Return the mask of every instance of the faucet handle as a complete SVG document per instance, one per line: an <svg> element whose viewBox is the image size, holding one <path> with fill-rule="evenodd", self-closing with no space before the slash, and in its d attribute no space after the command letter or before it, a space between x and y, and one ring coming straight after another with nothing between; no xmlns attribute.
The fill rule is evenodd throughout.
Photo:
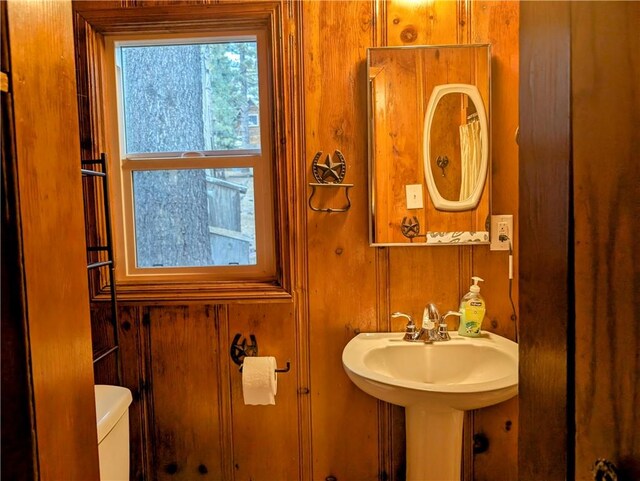
<svg viewBox="0 0 640 481"><path fill-rule="evenodd" d="M443 315L440 322L441 322L441 325L446 325L445 320L446 318L450 316L454 316L461 317L462 315L463 314L459 311L448 311L447 313Z"/></svg>
<svg viewBox="0 0 640 481"><path fill-rule="evenodd" d="M392 319L393 318L403 317L406 318L408 320L408 324L406 325L413 325L415 326L413 319L410 315L400 312L395 312L391 314Z"/></svg>
<svg viewBox="0 0 640 481"><path fill-rule="evenodd" d="M442 341L443 340L451 340L450 336L448 333L448 327L445 321L446 318L452 315L460 317L462 314L458 311L449 311L441 317L439 326L438 333Z"/></svg>
<svg viewBox="0 0 640 481"><path fill-rule="evenodd" d="M443 315L441 319L441 323L444 323L445 319L448 317L452 315L454 316L461 317L462 315L463 314L459 311L448 311L447 313Z"/></svg>
<svg viewBox="0 0 640 481"><path fill-rule="evenodd" d="M407 340L412 340L415 338L416 330L416 326L411 316L407 314L400 312L395 312L391 314L392 318L404 317L408 321L405 328L405 332L404 339Z"/></svg>

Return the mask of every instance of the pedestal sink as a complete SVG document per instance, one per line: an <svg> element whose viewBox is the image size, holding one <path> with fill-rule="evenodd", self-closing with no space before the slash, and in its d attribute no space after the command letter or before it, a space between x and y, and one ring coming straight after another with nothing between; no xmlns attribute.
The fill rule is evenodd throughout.
<svg viewBox="0 0 640 481"><path fill-rule="evenodd" d="M402 341L403 333L391 333L362 333L353 338L344 349L342 359L345 370L350 379L366 393L384 401L405 407L407 443L407 481L459 481L462 447L462 433L463 411L476 409L499 403L516 395L518 387L518 349L516 343L493 333L485 333L479 338L463 337L450 331L451 340L429 344Z"/></svg>

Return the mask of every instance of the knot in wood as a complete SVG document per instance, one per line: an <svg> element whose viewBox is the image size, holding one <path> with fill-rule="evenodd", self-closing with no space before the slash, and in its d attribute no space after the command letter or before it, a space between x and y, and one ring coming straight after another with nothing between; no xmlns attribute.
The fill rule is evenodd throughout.
<svg viewBox="0 0 640 481"><path fill-rule="evenodd" d="M402 31L400 36L402 41L405 43L411 43L415 42L418 36L417 31L414 26L408 26Z"/></svg>

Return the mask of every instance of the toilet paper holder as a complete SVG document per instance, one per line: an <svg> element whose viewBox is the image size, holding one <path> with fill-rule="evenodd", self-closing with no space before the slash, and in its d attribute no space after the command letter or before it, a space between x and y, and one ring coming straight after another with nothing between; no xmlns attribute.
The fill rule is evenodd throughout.
<svg viewBox="0 0 640 481"><path fill-rule="evenodd" d="M254 334L249 335L250 343L248 344L246 338L243 338L241 334L237 333L233 339L230 350L230 355L234 363L240 366L240 372L242 372L243 361L246 356L258 356L258 347L256 338ZM274 372L281 373L285 373L290 371L290 362L287 360L285 368L276 368Z"/></svg>

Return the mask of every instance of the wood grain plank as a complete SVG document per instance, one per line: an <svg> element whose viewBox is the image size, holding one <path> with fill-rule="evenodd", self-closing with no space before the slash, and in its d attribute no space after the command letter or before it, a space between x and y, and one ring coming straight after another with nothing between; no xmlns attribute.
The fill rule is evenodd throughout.
<svg viewBox="0 0 640 481"><path fill-rule="evenodd" d="M640 4L636 2L593 3L572 5L572 117L575 239L575 300L576 362L575 366L576 480L589 477L596 459L605 458L617 465L621 479L640 479L640 347L640 316L635 299L640 289L640 264L637 228L640 211L637 182L640 177L640 162L638 158L640 114L640 38L637 27L640 23Z"/></svg>
<svg viewBox="0 0 640 481"><path fill-rule="evenodd" d="M15 122L15 133L24 269L29 329L29 342L40 475L41 479L98 479L98 469L88 289L87 285L81 185L71 6L70 2L48 1L20 2L11 0L7 5Z"/></svg>
<svg viewBox="0 0 640 481"><path fill-rule="evenodd" d="M409 2L401 0L388 0L386 4L386 17L387 45L434 45L457 44L457 7L456 2Z"/></svg>
<svg viewBox="0 0 640 481"><path fill-rule="evenodd" d="M567 378L568 360L566 336L569 328L571 303L569 279L570 263L570 162L571 158L570 91L570 5L563 2L521 2L520 7L520 78L527 80L520 83L519 248L520 255L519 386L519 453L518 470L520 479L564 480L571 475L568 466L571 457L567 452ZM540 328L546 325L554 329Z"/></svg>
<svg viewBox="0 0 640 481"><path fill-rule="evenodd" d="M132 480L147 479L151 477L151 453L149 448L151 436L150 431L154 428L149 424L152 420L149 410L149 389L150 385L147 368L149 361L145 333L149 316L143 316L144 307L136 306L126 306L120 305L118 317L119 322L120 358L122 370L122 384L132 391L133 400L129 409L130 431L130 475Z"/></svg>
<svg viewBox="0 0 640 481"><path fill-rule="evenodd" d="M367 162L365 49L370 43L373 32L372 5L366 2L303 2L303 39L305 103L305 163L309 163L317 151L332 152L337 148L344 154L348 167L346 182L354 183L351 210L344 214L308 213L308 293L310 317L310 349L313 441L313 479L324 479L331 475L341 479L376 480L378 475L377 401L363 393L347 378L341 363L341 353L345 345L358 331L375 330L377 320L374 251L367 245ZM328 48L328 44L345 46L345 48Z"/></svg>
<svg viewBox="0 0 640 481"><path fill-rule="evenodd" d="M216 333L217 323L212 306L148 307L149 323L146 327L149 345L149 382L152 389L150 395L153 405L151 424L153 431L153 473L158 480L222 479L220 426L218 410L220 403L218 386L220 382L219 361L220 356Z"/></svg>
<svg viewBox="0 0 640 481"><path fill-rule="evenodd" d="M287 361L292 361L291 371L277 375L277 385L276 404L267 406L245 405L243 400L242 375L238 366L230 363L231 410L233 434L233 455L234 479L261 481L299 479L300 467L298 401L296 351L294 304L265 305L244 305L236 304L228 306L228 336L225 340L223 355L227 357L232 340L236 333L241 333L246 339L251 333L256 336L259 356L274 356L279 368L284 368Z"/></svg>

